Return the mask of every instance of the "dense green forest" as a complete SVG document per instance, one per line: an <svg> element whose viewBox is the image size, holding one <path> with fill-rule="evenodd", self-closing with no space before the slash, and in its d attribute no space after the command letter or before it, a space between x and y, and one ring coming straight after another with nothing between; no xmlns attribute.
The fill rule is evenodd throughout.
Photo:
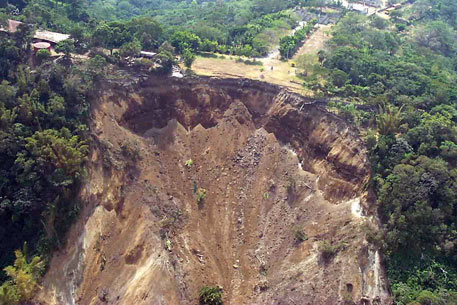
<svg viewBox="0 0 457 305"><path fill-rule="evenodd" d="M389 21L376 16L369 18L356 14L347 14L335 28L327 51L318 53L323 67L314 68L319 72L307 78L305 85L327 96L340 97L348 103L334 103L330 106L366 131L366 141L370 152L373 169L372 183L378 198L378 207L383 226L382 231L370 236L384 251L392 292L398 304L456 304L457 296L457 161L457 77L456 32L455 15L457 7L453 1L417 1L410 8L399 10ZM434 6L434 10L421 10L425 6Z"/></svg>
<svg viewBox="0 0 457 305"><path fill-rule="evenodd" d="M89 102L94 92L94 84L104 77L107 64L125 67L125 56L136 55L142 50L158 52L158 67L153 73L168 73L175 62L175 54L182 54L185 64L190 67L197 51L264 57L276 44L284 57L290 57L312 26L308 26L291 36L286 35L297 23L298 17L291 9L298 5L322 5L321 1L236 0L222 1L106 0L102 1L0 0L0 25L6 26L8 18L24 21L13 36L0 33L0 237L0 269L12 265L0 275L0 305L27 301L31 296L18 288L18 282L10 279L21 272L23 278L36 280L44 268L37 255L46 261L52 250L59 246L66 230L78 213L79 206L75 199L85 175L84 166L90 144L88 134ZM319 64L306 66L303 86L324 97L333 98L328 107L356 125L365 138L373 167L371 185L377 196L382 230L367 229L370 241L382 249L393 296L397 304L457 304L457 6L453 0L418 0L391 14L390 20L374 16L368 17L343 10L342 18L332 30L332 37L325 49L319 52ZM55 49L67 54L61 61L53 61L47 51L39 51L34 58L29 46L34 32L38 27L70 34L72 39L59 43ZM89 60L72 62L69 53L84 54L89 51ZM150 68L152 61L145 59L140 64Z"/></svg>
<svg viewBox="0 0 457 305"><path fill-rule="evenodd" d="M78 186L84 174L83 166L89 147L87 122L89 113L89 97L92 87L104 65L104 59L99 57L91 59L83 65L72 65L65 59L58 65L49 60L49 53L37 53L37 65L31 64L30 43L34 29L27 25L21 25L14 36L2 35L0 39L0 160L0 222L0 264L2 268L13 263L15 251L27 243L31 247L30 257L17 250L15 267L7 267L0 277L3 282L7 275L13 279L4 282L0 289L0 304L13 304L26 301L32 296L26 290L36 286L34 282L42 270L42 263L36 254L46 258L59 244L71 222L78 213L78 204L75 200L78 192ZM28 258L35 256L30 263L41 268L30 267Z"/></svg>

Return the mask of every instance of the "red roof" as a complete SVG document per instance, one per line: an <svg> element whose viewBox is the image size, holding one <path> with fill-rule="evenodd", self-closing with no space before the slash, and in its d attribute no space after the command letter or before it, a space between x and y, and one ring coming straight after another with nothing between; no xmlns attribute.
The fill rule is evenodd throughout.
<svg viewBox="0 0 457 305"><path fill-rule="evenodd" d="M51 47L50 43L44 42L36 42L38 43L34 43L32 46L37 49L47 49Z"/></svg>

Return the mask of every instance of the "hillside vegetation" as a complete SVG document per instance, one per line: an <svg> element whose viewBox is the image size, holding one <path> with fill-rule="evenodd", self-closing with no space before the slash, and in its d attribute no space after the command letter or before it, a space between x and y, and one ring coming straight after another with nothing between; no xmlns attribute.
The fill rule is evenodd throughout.
<svg viewBox="0 0 457 305"><path fill-rule="evenodd" d="M290 58L311 30L315 21L291 36L287 35L300 19L293 8L300 6L318 8L336 4L325 1L288 0L180 1L150 0L108 1L0 0L0 25L7 28L8 18L24 22L15 34L0 33L0 269L10 266L1 273L0 304L11 304L28 301L30 294L17 290L19 283L12 271L32 263L41 267L26 271L32 292L42 270L40 257L46 262L54 250L62 245L67 228L79 212L78 195L85 173L85 164L91 144L88 131L91 98L97 94L97 84L101 79L113 76L105 71L133 68L126 58L139 56L141 50L159 53L155 60L145 59L135 62L134 68L146 73L165 74L170 73L178 54L190 69L197 53L202 52L262 58L277 46L284 57ZM370 242L381 249L390 281L392 294L397 304L457 304L457 4L452 0L418 0L408 2L385 18L375 15L368 17L337 7L342 16L331 32L332 38L318 54L318 63L308 63L305 57L299 60L303 87L318 97L330 98L328 108L356 126L364 138L370 153L372 177L368 186L375 191L381 228L369 228ZM72 39L58 43L55 49L65 55L56 61L44 50L34 54L30 47L34 31L38 28L69 33ZM23 254L14 251L23 248L25 243L31 249Z"/></svg>
<svg viewBox="0 0 457 305"><path fill-rule="evenodd" d="M410 304L415 300L421 304L455 304L457 281L457 171L455 167L457 154L456 70L457 66L455 20L456 5L450 1L416 1L413 5L400 10L388 21L375 16L370 18L354 14L347 14L335 28L327 50L319 54L324 71L306 80L305 85L319 91L323 95L339 97L348 103L332 103L330 107L366 132L366 143L371 152L373 170L372 185L378 197L378 208L382 223L382 231L372 236L374 242L380 245L384 252L393 295L398 304ZM426 11L420 9L427 5L436 8ZM405 14L411 14L408 21L401 17Z"/></svg>

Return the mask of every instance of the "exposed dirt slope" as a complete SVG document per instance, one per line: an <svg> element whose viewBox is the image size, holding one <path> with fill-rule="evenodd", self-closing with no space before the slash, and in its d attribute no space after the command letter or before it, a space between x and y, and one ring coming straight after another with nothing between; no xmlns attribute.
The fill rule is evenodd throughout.
<svg viewBox="0 0 457 305"><path fill-rule="evenodd" d="M194 79L149 79L129 86L107 83L101 93L101 98L94 103L92 131L95 145L91 155L87 185L82 195L88 201L81 218L69 233L68 244L64 250L56 254L43 284L42 301L47 304L198 304L198 290L204 285L221 285L224 291L224 304L342 304L351 300L359 304L387 304L389 298L379 256L365 241L361 226L364 221L373 221L368 212L370 204L364 186L369 177L369 166L363 146L354 133L344 122L303 98L283 91L278 87L253 81ZM326 240L336 254L324 260L320 247ZM295 227L302 227L308 239L298 244L294 237ZM204 189L207 193L198 204L197 196Z"/></svg>

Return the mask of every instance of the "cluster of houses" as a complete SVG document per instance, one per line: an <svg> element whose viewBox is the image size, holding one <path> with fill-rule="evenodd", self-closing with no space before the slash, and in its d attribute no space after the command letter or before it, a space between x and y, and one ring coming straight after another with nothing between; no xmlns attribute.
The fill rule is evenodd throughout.
<svg viewBox="0 0 457 305"><path fill-rule="evenodd" d="M339 0L334 0L336 4L338 4L345 8L349 10L355 11L367 15L371 15L375 13L382 8L383 4L381 0L361 0L357 1ZM297 13L301 20L310 21L314 19L318 20L318 24L322 25L335 24L340 17L340 13L336 12L314 12L309 10L305 10L297 7L293 10ZM396 9L397 7L393 8Z"/></svg>
<svg viewBox="0 0 457 305"><path fill-rule="evenodd" d="M38 50L42 49L46 49L50 51L52 56L57 56L61 55L54 51L54 47L60 42L65 40L70 39L70 35L39 29L34 34L32 42L32 47L35 54ZM0 33L5 33L6 35L10 35L15 33L18 31L18 27L23 23L19 21L9 19L7 27L0 26ZM157 54L153 52L141 51L140 57L147 58L154 58Z"/></svg>
<svg viewBox="0 0 457 305"><path fill-rule="evenodd" d="M302 7L295 7L294 11L302 21L310 22L311 21L316 19L317 20L317 24L322 25L334 24L340 17L340 13L336 12L317 12L301 8Z"/></svg>
<svg viewBox="0 0 457 305"><path fill-rule="evenodd" d="M411 2L410 0L400 3L393 4L387 7L383 7L381 0L361 0L356 2L350 3L345 0L342 1L343 6L351 10L358 11L363 13L369 15L376 13L383 13L389 15L391 12L401 8L405 3Z"/></svg>
<svg viewBox="0 0 457 305"><path fill-rule="evenodd" d="M362 0L364 1L359 1L368 6L379 8L383 5L382 4L381 0Z"/></svg>
<svg viewBox="0 0 457 305"><path fill-rule="evenodd" d="M317 24L323 25L334 24L335 24L340 17L340 13L327 13L323 12L317 14L309 12L305 12L301 17L303 20L309 22L315 19L317 19Z"/></svg>
<svg viewBox="0 0 457 305"><path fill-rule="evenodd" d="M70 38L70 35L54 32L49 31L40 29L35 32L33 37L32 44L33 49L35 53L41 49L45 49L49 50L53 54L57 54L53 50L56 44L62 41ZM0 27L0 32L6 33L8 35L16 33L18 31L18 27L22 24L22 22L9 19L7 27Z"/></svg>
<svg viewBox="0 0 457 305"><path fill-rule="evenodd" d="M389 7L384 9L383 12L388 15L393 11L394 11L402 7L402 3L396 3Z"/></svg>

